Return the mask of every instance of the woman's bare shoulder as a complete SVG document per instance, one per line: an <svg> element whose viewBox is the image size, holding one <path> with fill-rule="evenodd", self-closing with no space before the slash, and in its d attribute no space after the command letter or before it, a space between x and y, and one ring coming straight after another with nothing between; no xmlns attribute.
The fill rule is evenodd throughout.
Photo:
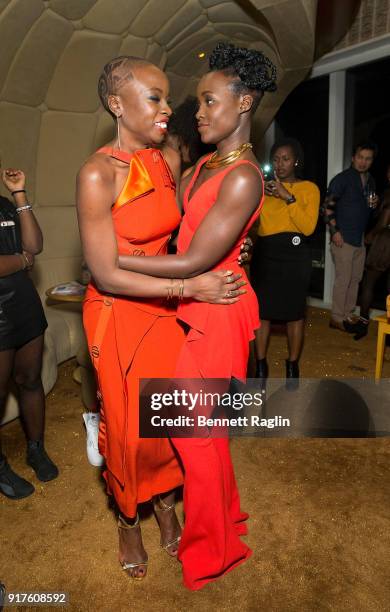
<svg viewBox="0 0 390 612"><path fill-rule="evenodd" d="M107 154L99 152L95 152L87 159L81 167L78 173L78 181L84 181L89 183L112 180L114 176L114 165L111 158Z"/></svg>
<svg viewBox="0 0 390 612"><path fill-rule="evenodd" d="M100 153L93 153L85 162L78 172L76 184L77 199L77 206L79 211L89 211L93 202L92 210L103 210L107 211L111 209L112 204L115 200L116 178L116 174L117 170L110 156Z"/></svg>

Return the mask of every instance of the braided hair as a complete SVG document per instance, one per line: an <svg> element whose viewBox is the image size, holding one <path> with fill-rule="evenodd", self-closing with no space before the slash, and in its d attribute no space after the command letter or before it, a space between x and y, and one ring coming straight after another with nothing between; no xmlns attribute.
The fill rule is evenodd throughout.
<svg viewBox="0 0 390 612"><path fill-rule="evenodd" d="M108 99L110 95L116 95L125 84L133 79L133 70L135 66L143 64L149 64L150 62L141 58L130 56L119 56L109 61L104 67L98 81L98 91L99 97L104 108L115 120L115 116L109 106Z"/></svg>
<svg viewBox="0 0 390 612"><path fill-rule="evenodd" d="M254 112L258 106L265 91L272 92L277 89L276 80L276 68L269 58L259 51L252 49L236 47L233 44L221 42L215 47L210 56L209 61L210 71L220 71L229 76L235 77L232 84L233 91L238 95L245 94L249 94L253 96L252 112Z"/></svg>

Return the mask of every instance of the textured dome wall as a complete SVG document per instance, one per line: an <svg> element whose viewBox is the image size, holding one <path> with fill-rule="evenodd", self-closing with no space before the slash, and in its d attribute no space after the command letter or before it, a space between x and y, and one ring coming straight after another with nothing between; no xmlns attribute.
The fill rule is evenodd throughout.
<svg viewBox="0 0 390 612"><path fill-rule="evenodd" d="M313 1L299 2L246 2L247 10L243 10L238 2L210 0L0 0L0 38L3 44L0 59L0 145L5 163L21 166L27 171L31 188L40 206L61 206L74 204L74 175L82 162L94 148L111 136L111 119L100 110L95 84L103 64L114 55L131 54L147 57L167 70L171 80L173 99L178 101L195 88L196 78L204 69L204 63L197 58L197 50L210 51L217 41L225 38L263 49L279 66L280 81L297 53L293 44L287 45L286 34L289 26L286 5L291 4L295 12L295 24L301 10L302 24L308 32L308 42L303 44L300 30L301 49L298 69L306 71L311 59L311 44L310 21L314 21ZM287 62L282 60L286 52L289 57Z"/></svg>
<svg viewBox="0 0 390 612"><path fill-rule="evenodd" d="M74 204L75 176L79 167L91 152L110 138L113 130L112 120L100 107L96 89L96 83L102 67L109 59L122 53L146 57L166 70L170 78L173 100L177 103L195 89L197 78L206 68L206 62L198 59L199 50L210 51L217 41L225 39L264 50L278 66L279 92L275 95L266 95L258 115L256 134L261 135L284 98L309 70L313 59L316 0L0 0L0 37L2 49L0 56L0 147L4 165L21 167L27 172L29 193L37 207L37 211L45 236L45 249L34 270L41 290L55 282L77 276L81 256Z"/></svg>

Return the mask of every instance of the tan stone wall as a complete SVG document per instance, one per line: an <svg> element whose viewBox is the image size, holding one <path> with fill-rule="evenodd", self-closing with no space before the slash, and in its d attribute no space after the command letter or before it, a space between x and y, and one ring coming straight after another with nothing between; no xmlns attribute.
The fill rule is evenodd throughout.
<svg viewBox="0 0 390 612"><path fill-rule="evenodd" d="M373 39L390 33L390 0L362 0L362 4L355 20L347 34L336 46L333 50L343 49L347 47Z"/></svg>
<svg viewBox="0 0 390 612"><path fill-rule="evenodd" d="M0 147L4 166L22 167L27 174L29 196L35 205L38 217L45 230L45 245L43 253L37 258L34 274L41 294L49 285L77 277L81 256L74 205L75 179L77 170L92 151L113 137L113 123L100 106L96 88L97 80L104 63L119 54L139 55L148 58L166 70L171 82L171 95L176 104L195 89L198 78L207 68L207 62L198 58L198 51L210 52L218 41L223 40L260 49L274 61L278 70L278 91L274 94L266 94L258 112L253 139L258 142L280 105L288 94L308 73L312 64L315 39L316 0L202 0L0 0L0 38L2 45L0 56Z"/></svg>
<svg viewBox="0 0 390 612"><path fill-rule="evenodd" d="M113 124L100 107L96 89L98 76L105 62L118 54L140 55L150 59L166 70L171 82L173 100L177 103L195 89L198 76L206 70L207 62L201 62L197 55L199 50L209 52L219 40L226 40L263 50L277 65L279 90L276 94L266 95L259 112L256 134L260 136L289 92L310 70L313 56L316 0L248 0L244 5L238 0L0 0L0 36L2 43L0 58L0 145L4 165L22 166L27 175L29 195L40 209L74 207L74 183L77 170L91 152L110 138L113 132ZM68 224L74 224L74 210L68 210ZM45 245L45 253L38 259L37 266L50 253ZM49 214L41 209L40 215Z"/></svg>

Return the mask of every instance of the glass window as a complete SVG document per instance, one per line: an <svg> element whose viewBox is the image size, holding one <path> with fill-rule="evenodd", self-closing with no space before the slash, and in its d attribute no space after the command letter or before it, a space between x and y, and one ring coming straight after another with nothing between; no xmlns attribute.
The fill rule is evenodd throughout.
<svg viewBox="0 0 390 612"><path fill-rule="evenodd" d="M378 194L382 196L385 188L390 186L389 182L386 177L386 171L390 161L390 110L388 94L384 93L390 89L390 58L380 60L351 68L347 72L345 144L345 166L349 166L354 144L367 140L375 142L378 147L378 154L370 170L376 181ZM385 273L377 284L372 304L373 308L385 309L385 299L388 292ZM372 220L371 225L376 223L378 215L374 215Z"/></svg>

